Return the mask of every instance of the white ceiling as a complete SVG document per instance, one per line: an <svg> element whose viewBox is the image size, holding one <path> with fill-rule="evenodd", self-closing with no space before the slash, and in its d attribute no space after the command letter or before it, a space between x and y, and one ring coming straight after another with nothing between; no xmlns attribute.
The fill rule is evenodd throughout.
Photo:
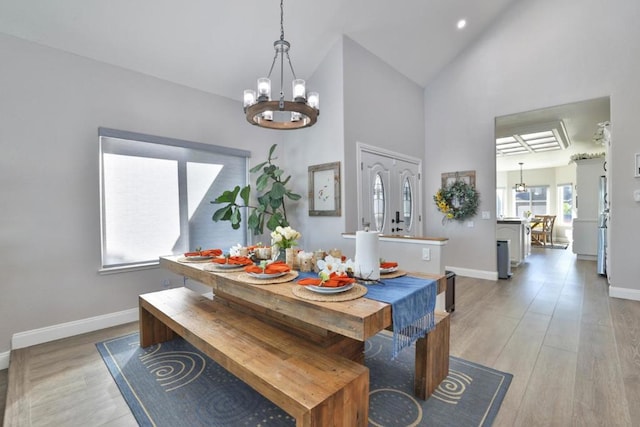
<svg viewBox="0 0 640 427"><path fill-rule="evenodd" d="M185 1L169 0L0 0L0 31L4 33L209 92L240 100L243 89L254 87L256 78L267 74L274 54L272 43L280 37L280 2L276 0L189 0ZM423 88L431 78L483 32L514 0L406 0L400 1L378 0L287 0L284 4L285 38L293 45L290 52L295 71L300 79L310 76L336 41L345 34L390 64ZM467 18L468 26L459 32L455 25L460 18Z"/></svg>
<svg viewBox="0 0 640 427"><path fill-rule="evenodd" d="M189 0L185 1L169 0L0 0L0 32L240 101L245 88L254 88L256 79L267 74L274 54L273 43L280 35L280 2L276 0ZM284 4L285 37L291 44L291 60L299 78L309 78L343 33L388 63L422 87L478 37L516 0L404 0L400 1L378 0L286 0ZM525 169L566 165L572 150L594 151L593 147L584 147L595 131L595 126L609 110L608 100L605 104L586 106L579 110L565 108L518 114L497 119L498 126L515 126L535 120L562 118L574 145L570 150L545 155L512 156L497 159L497 170L516 170L521 160ZM455 28L460 18L467 19L467 27L461 31ZM310 80L308 89L314 89Z"/></svg>

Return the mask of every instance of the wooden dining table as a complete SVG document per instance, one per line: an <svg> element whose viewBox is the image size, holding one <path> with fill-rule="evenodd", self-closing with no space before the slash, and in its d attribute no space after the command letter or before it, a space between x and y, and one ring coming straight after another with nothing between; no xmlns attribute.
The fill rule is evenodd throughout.
<svg viewBox="0 0 640 427"><path fill-rule="evenodd" d="M364 363L364 344L367 339L386 329L393 329L392 308L390 304L363 297L346 301L318 301L303 299L292 293L292 286L297 286L294 281L260 285L249 283L240 279L241 275L236 272L214 271L205 268L206 263L181 262L182 256L162 256L160 260L160 266L177 274L212 288L215 299L235 309L248 313L261 320L306 338L330 352L336 353L360 363ZM414 276L436 281L438 294L446 291L446 276L420 273L410 273ZM446 333L447 372L448 370L448 327ZM420 391L416 384L416 394L425 398L424 392ZM416 349L417 357L425 357ZM416 369L422 369L416 361Z"/></svg>

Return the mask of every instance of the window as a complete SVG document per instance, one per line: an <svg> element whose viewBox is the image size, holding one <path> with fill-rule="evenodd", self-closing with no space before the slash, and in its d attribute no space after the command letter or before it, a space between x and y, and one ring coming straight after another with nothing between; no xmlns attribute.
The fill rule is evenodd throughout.
<svg viewBox="0 0 640 427"><path fill-rule="evenodd" d="M562 224L569 225L572 223L573 215L572 217L573 209L573 184L562 184L557 186L558 202L559 211L557 215L557 221L561 222Z"/></svg>
<svg viewBox="0 0 640 427"><path fill-rule="evenodd" d="M501 218L505 216L505 211L506 193L505 188L497 188L496 191L496 216L497 218Z"/></svg>
<svg viewBox="0 0 640 427"><path fill-rule="evenodd" d="M412 202L412 194L411 185L409 179L405 177L403 185L403 212L405 227L410 230L412 223L412 213L413 209Z"/></svg>
<svg viewBox="0 0 640 427"><path fill-rule="evenodd" d="M246 227L235 231L225 222L213 222L211 217L216 207L210 203L224 191L237 185L245 186L248 178L247 168L249 152L210 145L115 130L99 128L102 253L102 270L107 271L158 264L158 256L181 253L198 248L220 248L225 250L238 243L246 244Z"/></svg>
<svg viewBox="0 0 640 427"><path fill-rule="evenodd" d="M526 192L517 192L513 190L515 201L515 208L516 216L523 217L526 211L530 211L532 215L546 215L548 212L548 186L539 186L537 187L528 187Z"/></svg>
<svg viewBox="0 0 640 427"><path fill-rule="evenodd" d="M373 189L373 214L376 226L376 231L381 232L384 225L385 219L385 190L382 179L379 173L376 173Z"/></svg>

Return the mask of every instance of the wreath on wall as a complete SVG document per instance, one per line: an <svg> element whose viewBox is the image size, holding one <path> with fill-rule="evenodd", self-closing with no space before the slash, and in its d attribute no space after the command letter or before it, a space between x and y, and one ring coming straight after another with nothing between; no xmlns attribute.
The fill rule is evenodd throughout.
<svg viewBox="0 0 640 427"><path fill-rule="evenodd" d="M459 180L447 186L443 187L437 191L433 198L437 206L439 211L445 214L443 218L443 224L449 220L463 221L468 218L472 217L476 215L479 203L479 193L470 185L463 181Z"/></svg>

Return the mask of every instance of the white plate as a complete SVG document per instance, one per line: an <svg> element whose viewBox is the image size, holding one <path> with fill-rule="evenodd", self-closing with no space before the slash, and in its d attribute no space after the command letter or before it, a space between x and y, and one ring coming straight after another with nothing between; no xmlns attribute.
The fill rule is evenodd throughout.
<svg viewBox="0 0 640 427"><path fill-rule="evenodd" d="M287 274L287 272L282 272L267 274L269 273L258 273L248 272L249 273L246 273L252 277L260 279L268 279L275 278L283 276Z"/></svg>
<svg viewBox="0 0 640 427"><path fill-rule="evenodd" d="M355 284L353 283L340 287L324 287L311 285L307 285L306 288L314 292L324 294L331 294L344 292L353 288Z"/></svg>
<svg viewBox="0 0 640 427"><path fill-rule="evenodd" d="M241 265L227 264L219 264L215 263L211 262L213 263L204 264L203 269L207 271L233 270L241 269L245 266Z"/></svg>
<svg viewBox="0 0 640 427"><path fill-rule="evenodd" d="M213 258L213 256L186 256L185 258L190 261L201 261L208 260Z"/></svg>
<svg viewBox="0 0 640 427"><path fill-rule="evenodd" d="M382 274L386 274L394 272L396 272L398 269L397 265L396 267L386 268L380 268L380 273Z"/></svg>
<svg viewBox="0 0 640 427"><path fill-rule="evenodd" d="M244 268L245 266L246 265L234 264L225 264L213 263L214 266L220 269L233 269Z"/></svg>

